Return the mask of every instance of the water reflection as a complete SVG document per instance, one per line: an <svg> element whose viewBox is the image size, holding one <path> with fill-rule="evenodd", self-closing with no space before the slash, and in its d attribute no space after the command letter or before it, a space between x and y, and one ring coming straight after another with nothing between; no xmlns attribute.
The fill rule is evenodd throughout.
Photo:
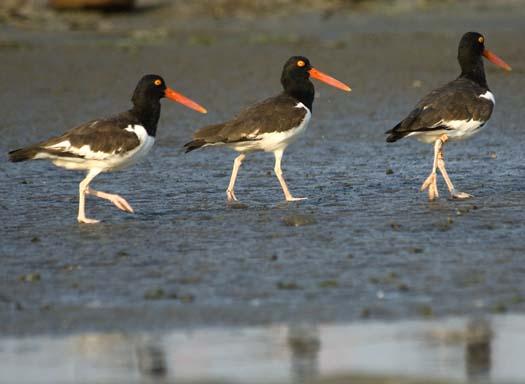
<svg viewBox="0 0 525 384"><path fill-rule="evenodd" d="M136 354L138 363L138 369L141 374L146 377L150 377L156 379L164 377L167 375L167 367L165 353L163 348L160 344L149 343L145 345L139 345L136 350Z"/></svg>
<svg viewBox="0 0 525 384"><path fill-rule="evenodd" d="M525 382L525 365L520 361L525 343L525 316L502 316L487 320L448 319L432 322L366 323L359 324L323 325L296 324L246 328L218 328L160 333L91 333L54 337L0 338L0 371L6 383L57 383L72 382L93 383L112 382L133 383L174 382L181 383L204 382L271 383L302 383L342 375L354 382L355 376L405 377L463 382L520 383Z"/></svg>
<svg viewBox="0 0 525 384"><path fill-rule="evenodd" d="M64 359L62 363L63 369L75 379L84 377L105 378L109 380L118 380L122 378L130 377L130 373L135 371L136 362L133 352L133 339L126 334L113 332L115 333L89 333L71 337L60 340L54 340L47 345L43 342L39 343L42 350L49 348L51 352ZM60 376L60 370L54 370L50 373L58 379ZM37 362L39 357L36 353L32 358Z"/></svg>
<svg viewBox="0 0 525 384"><path fill-rule="evenodd" d="M491 347L492 333L490 325L486 320L477 320L468 323L466 333L465 356L465 364L467 377L472 381L487 381L490 379L491 361Z"/></svg>
<svg viewBox="0 0 525 384"><path fill-rule="evenodd" d="M288 327L288 346L291 352L291 375L294 383L302 383L315 379L319 374L319 353L321 346L319 326L302 324L304 325L292 325Z"/></svg>

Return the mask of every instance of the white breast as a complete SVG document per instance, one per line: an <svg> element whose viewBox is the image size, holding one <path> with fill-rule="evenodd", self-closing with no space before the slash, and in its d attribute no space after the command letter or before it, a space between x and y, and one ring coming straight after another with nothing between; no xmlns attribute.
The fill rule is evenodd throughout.
<svg viewBox="0 0 525 384"><path fill-rule="evenodd" d="M125 159L129 159L129 163L125 165L128 165L138 161L145 157L154 145L155 139L154 137L149 136L147 132L143 126L139 125L131 125L126 128L126 130L135 133L139 139L140 143L138 147L129 152L129 156Z"/></svg>
<svg viewBox="0 0 525 384"><path fill-rule="evenodd" d="M484 98L488 100L492 101L493 105L495 105L495 98L493 94L489 91L488 90L483 94L479 95L480 98Z"/></svg>

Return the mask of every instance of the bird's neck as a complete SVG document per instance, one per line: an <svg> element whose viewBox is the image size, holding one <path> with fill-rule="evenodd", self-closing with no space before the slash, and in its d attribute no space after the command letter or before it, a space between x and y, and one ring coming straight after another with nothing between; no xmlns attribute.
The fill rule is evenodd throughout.
<svg viewBox="0 0 525 384"><path fill-rule="evenodd" d="M161 106L159 100L151 101L145 103L135 103L130 112L136 117L143 126L147 132L150 137L155 137L157 128L158 121L160 116Z"/></svg>
<svg viewBox="0 0 525 384"><path fill-rule="evenodd" d="M460 61L462 71L459 78L466 78L473 81L482 87L488 90L488 85L486 80L483 61L481 57L477 57L474 59Z"/></svg>
<svg viewBox="0 0 525 384"><path fill-rule="evenodd" d="M312 83L309 79L305 79L301 81L289 81L291 82L283 81L284 93L294 98L303 104L312 112L312 108L314 99L315 91L314 87Z"/></svg>

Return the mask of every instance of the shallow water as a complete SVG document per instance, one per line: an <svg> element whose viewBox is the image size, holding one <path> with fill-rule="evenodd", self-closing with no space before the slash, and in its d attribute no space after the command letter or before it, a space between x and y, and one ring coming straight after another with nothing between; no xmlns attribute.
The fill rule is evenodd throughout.
<svg viewBox="0 0 525 384"><path fill-rule="evenodd" d="M295 383L314 382L319 383L346 382L359 383L426 382L468 382L521 383L525 380L525 369L522 364L522 353L525 342L525 322L523 316L498 316L488 320L470 320L451 318L435 321L374 322L350 324L275 324L264 327L208 328L162 332L87 332L65 336L51 337L47 336L15 338L7 337L0 338L0 370L4 376L13 378L12 383L60 383L80 381L84 383L144 383L154 381L185 383L205 382L244 383Z"/></svg>
<svg viewBox="0 0 525 384"><path fill-rule="evenodd" d="M94 226L79 225L75 222L80 174L61 170L42 162L10 164L4 156L0 162L0 218L2 222L0 298L0 333L5 335L46 334L83 331L118 331L167 330L180 327L238 326L309 321L328 323L370 319L389 320L523 311L525 299L523 256L525 245L522 121L525 56L523 10L513 9L495 12L471 11L390 15L336 15L327 21L316 15L263 22L205 21L170 23L159 13L133 22L145 29L168 28L160 38L144 39L124 27L111 33L16 30L2 26L3 38L12 43L2 45L0 88L2 153L60 132L80 122L125 109L136 81L143 73L162 73L167 83L206 106L210 112L206 117L164 101L156 147L144 162L122 172L96 177L93 187L125 196L137 212L124 214L105 202L88 199L88 214L104 222ZM245 105L278 92L281 66L291 54L306 54L316 67L350 84L354 91L348 95L318 83L312 121L306 134L286 151L282 166L293 194L310 198L301 203L286 204L274 174L271 154L249 155L238 177L237 194L244 206L227 207L224 194L235 153L212 148L183 155L182 146L197 127L227 118ZM387 146L383 132L398 122L425 92L457 76L458 68L455 60L457 40L466 29L479 29L487 35L487 45L515 68L509 76L487 64L487 76L498 105L488 126L470 141L445 146L448 170L458 187L476 197L462 202L447 200L445 187L440 179L441 199L430 204L418 189L431 167L432 147L408 140Z"/></svg>

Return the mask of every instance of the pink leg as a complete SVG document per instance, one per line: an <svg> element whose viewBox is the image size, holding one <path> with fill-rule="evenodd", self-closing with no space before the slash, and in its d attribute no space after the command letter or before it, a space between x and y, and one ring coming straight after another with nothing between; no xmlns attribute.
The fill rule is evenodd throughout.
<svg viewBox="0 0 525 384"><path fill-rule="evenodd" d="M283 154L283 150L276 150L278 151L274 151L275 159L275 165L274 170L282 188L285 196L286 201L295 201L304 200L308 198L299 198L293 197L288 188L283 176L283 173L281 167L281 162Z"/></svg>
<svg viewBox="0 0 525 384"><path fill-rule="evenodd" d="M95 190L87 187L86 194L92 195L110 201L118 208L124 211L132 213L134 212L132 208L126 200L120 196L115 194L111 194Z"/></svg>
<svg viewBox="0 0 525 384"><path fill-rule="evenodd" d="M101 171L97 169L91 169L87 174L85 178L80 182L79 187L79 206L77 219L79 223L84 223L89 224L98 223L99 221L94 219L90 219L85 216L85 196L89 188L89 184Z"/></svg>
<svg viewBox="0 0 525 384"><path fill-rule="evenodd" d="M450 179L445 167L445 164L443 151L440 151L438 161L438 168L440 171L446 183L452 198L455 199L467 199L473 197L473 196L467 193L458 191L455 188L451 180Z"/></svg>
<svg viewBox="0 0 525 384"><path fill-rule="evenodd" d="M423 191L428 188L429 201L431 201L437 198L439 195L437 187L437 177L438 159L443 143L449 138L445 135L443 135L435 141L434 150L434 158L432 170L430 174L421 186L420 190Z"/></svg>
<svg viewBox="0 0 525 384"><path fill-rule="evenodd" d="M235 195L234 190L235 183L240 166L241 166L242 162L245 158L245 154L240 154L239 156L235 158L232 172L230 180L228 187L226 191L228 202L237 201L238 201Z"/></svg>

